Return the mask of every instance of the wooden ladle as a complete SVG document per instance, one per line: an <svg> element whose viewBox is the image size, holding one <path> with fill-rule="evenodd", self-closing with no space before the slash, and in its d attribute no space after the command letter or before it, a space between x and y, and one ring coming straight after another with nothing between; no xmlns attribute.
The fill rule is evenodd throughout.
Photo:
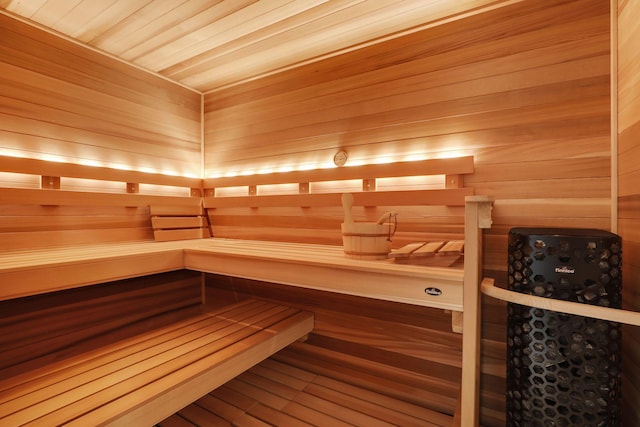
<svg viewBox="0 0 640 427"><path fill-rule="evenodd" d="M351 210L353 205L353 195L350 193L342 193L342 204L344 212L344 224L350 224L354 223L354 222Z"/></svg>

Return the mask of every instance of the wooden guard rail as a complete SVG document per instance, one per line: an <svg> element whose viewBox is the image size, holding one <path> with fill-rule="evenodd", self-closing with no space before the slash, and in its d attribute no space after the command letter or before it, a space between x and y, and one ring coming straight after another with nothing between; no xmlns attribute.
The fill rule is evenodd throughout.
<svg viewBox="0 0 640 427"><path fill-rule="evenodd" d="M481 284L481 290L484 294L503 301L528 306L559 312L627 324L636 326L640 326L640 312L626 310L560 300L535 296L512 291L495 286L493 279L484 278Z"/></svg>

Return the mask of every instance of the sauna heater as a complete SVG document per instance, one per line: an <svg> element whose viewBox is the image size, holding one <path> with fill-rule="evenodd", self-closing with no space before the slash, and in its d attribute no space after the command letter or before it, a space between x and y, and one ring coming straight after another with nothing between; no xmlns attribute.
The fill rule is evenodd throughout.
<svg viewBox="0 0 640 427"><path fill-rule="evenodd" d="M515 427L580 426L619 426L621 421L621 324L612 322L509 303L508 307L507 366L507 425ZM508 290L536 296L621 309L621 238L615 234L599 230L535 228L514 228L509 231L508 252Z"/></svg>

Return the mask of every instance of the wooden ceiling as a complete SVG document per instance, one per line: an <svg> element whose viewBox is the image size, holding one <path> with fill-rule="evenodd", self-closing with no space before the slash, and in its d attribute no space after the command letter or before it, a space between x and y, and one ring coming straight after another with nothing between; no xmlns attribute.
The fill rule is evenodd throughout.
<svg viewBox="0 0 640 427"><path fill-rule="evenodd" d="M85 44L159 74L202 92L207 92L269 74L422 28L514 2L518 0L236 0L0 0L0 6L7 14L33 22Z"/></svg>

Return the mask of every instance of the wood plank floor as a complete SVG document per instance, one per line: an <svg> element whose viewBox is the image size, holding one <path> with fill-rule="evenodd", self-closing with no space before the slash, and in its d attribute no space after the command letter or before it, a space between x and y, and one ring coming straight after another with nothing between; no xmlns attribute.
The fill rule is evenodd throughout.
<svg viewBox="0 0 640 427"><path fill-rule="evenodd" d="M284 426L288 427L307 426L365 426L369 427L386 426L420 427L437 426L452 426L452 417L361 388L279 362L273 359L268 359L158 424L159 427L203 426Z"/></svg>

